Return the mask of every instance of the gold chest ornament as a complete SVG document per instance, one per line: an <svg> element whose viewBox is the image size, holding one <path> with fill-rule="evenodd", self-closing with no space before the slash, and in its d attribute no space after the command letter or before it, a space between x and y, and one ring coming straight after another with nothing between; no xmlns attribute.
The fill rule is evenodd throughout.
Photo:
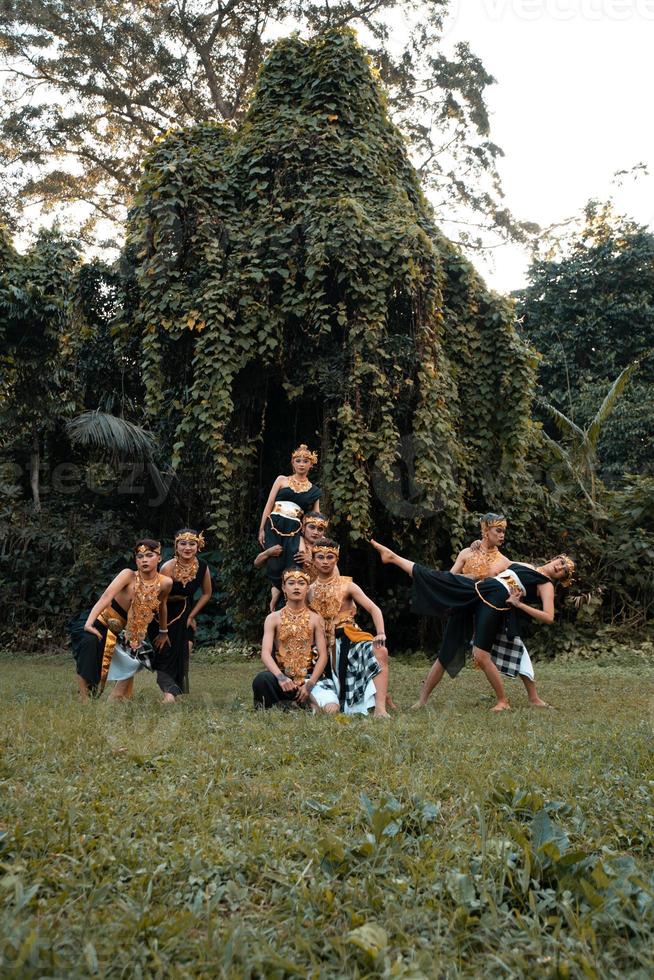
<svg viewBox="0 0 654 980"><path fill-rule="evenodd" d="M135 577L134 597L127 615L127 622L125 631L128 642L140 643L145 637L148 626L152 620L159 606L159 599L161 588L161 576L158 572L151 582L145 582L137 570Z"/></svg>
<svg viewBox="0 0 654 980"><path fill-rule="evenodd" d="M487 550L481 548L472 552L472 553L465 561L463 568L463 574L470 576L475 579L481 579L489 576L491 567L501 556L498 547Z"/></svg>
<svg viewBox="0 0 654 980"><path fill-rule="evenodd" d="M199 567L199 562L196 556L189 561L184 561L176 556L174 566L173 579L185 586L196 577Z"/></svg>
<svg viewBox="0 0 654 980"><path fill-rule="evenodd" d="M313 632L310 610L305 607L297 613L292 612L285 606L280 612L279 624L277 628L277 661L284 672L296 682L303 683L306 679L313 665L313 653L312 648Z"/></svg>

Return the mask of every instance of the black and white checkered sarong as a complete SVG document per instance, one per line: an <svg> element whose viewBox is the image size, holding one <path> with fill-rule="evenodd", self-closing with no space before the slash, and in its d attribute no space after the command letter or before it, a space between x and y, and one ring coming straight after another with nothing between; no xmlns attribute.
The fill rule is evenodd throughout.
<svg viewBox="0 0 654 980"><path fill-rule="evenodd" d="M502 632L497 635L490 653L491 658L500 672L511 677L519 676L521 663L524 655L526 655L531 669L531 662L525 646L520 637L509 639L506 633ZM523 670L526 676L530 676L527 670ZM530 675L533 676L533 668Z"/></svg>

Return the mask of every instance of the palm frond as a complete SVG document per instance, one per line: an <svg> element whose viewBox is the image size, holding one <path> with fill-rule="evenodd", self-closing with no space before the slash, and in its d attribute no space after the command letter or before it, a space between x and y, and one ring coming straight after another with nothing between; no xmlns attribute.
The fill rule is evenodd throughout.
<svg viewBox="0 0 654 980"><path fill-rule="evenodd" d="M156 442L152 433L134 423L106 412L88 411L77 416L67 424L66 429L70 442L76 445L95 447L113 456L126 459L151 461L156 449Z"/></svg>
<svg viewBox="0 0 654 980"><path fill-rule="evenodd" d="M623 370L611 386L586 433L587 440L593 455L596 451L602 426L612 411L618 399L622 394L632 375L640 363L640 359L636 359Z"/></svg>
<svg viewBox="0 0 654 980"><path fill-rule="evenodd" d="M596 505L585 486L572 457L562 446L542 431L541 434L545 443L558 463L562 465L569 474L572 479L570 483L580 490L593 510L595 509ZM564 495L568 488L559 481L557 488L559 496Z"/></svg>
<svg viewBox="0 0 654 980"><path fill-rule="evenodd" d="M578 426L567 416L550 403L543 399L541 403L550 414L562 435L569 438L573 441L583 442L585 435L584 431Z"/></svg>

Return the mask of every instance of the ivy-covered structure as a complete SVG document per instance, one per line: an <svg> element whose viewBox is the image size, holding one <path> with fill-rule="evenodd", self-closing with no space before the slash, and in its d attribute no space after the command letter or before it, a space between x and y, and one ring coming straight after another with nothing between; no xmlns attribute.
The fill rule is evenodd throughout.
<svg viewBox="0 0 654 980"><path fill-rule="evenodd" d="M387 115L384 93L367 58L350 32L340 30L306 41L293 37L277 43L262 70L247 115L235 129L212 123L173 132L152 147L132 210L126 256L134 268L135 326L143 335L143 368L150 421L167 433L178 469L206 470L215 530L224 544L238 550L245 536L254 541L259 509L275 475L288 470L289 451L301 440L319 450L321 482L337 535L355 542L381 526L411 536L420 525L421 552L454 548L471 529L466 513L508 503L520 476L528 432L535 363L533 355L516 335L511 302L487 290L474 268L438 229L401 135Z"/></svg>

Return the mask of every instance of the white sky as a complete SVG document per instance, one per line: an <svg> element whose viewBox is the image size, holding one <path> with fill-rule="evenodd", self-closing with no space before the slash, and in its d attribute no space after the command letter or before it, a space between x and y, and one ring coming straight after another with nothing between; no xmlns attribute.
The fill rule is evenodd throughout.
<svg viewBox="0 0 654 980"><path fill-rule="evenodd" d="M491 113L491 137L506 152L500 166L508 208L519 218L550 226L578 213L589 198L614 198L618 209L644 224L654 225L654 129L651 103L654 77L654 0L451 0L451 13L446 26L446 44L466 40L498 83L487 90ZM523 285L528 258L523 249L508 245L491 250L490 264L476 257L472 259L492 287L505 292ZM650 165L652 176L626 181L621 190L612 181L614 172L643 162Z"/></svg>

